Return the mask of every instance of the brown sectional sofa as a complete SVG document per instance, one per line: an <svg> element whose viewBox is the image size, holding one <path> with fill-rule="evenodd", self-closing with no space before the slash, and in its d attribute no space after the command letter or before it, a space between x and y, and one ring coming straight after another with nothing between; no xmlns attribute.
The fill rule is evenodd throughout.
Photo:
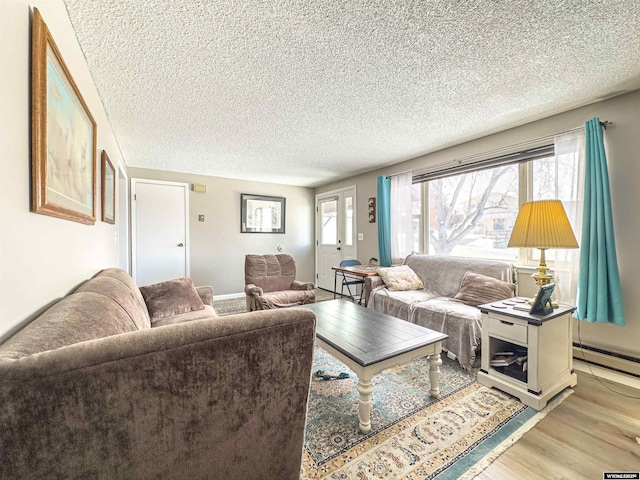
<svg viewBox="0 0 640 480"><path fill-rule="evenodd" d="M122 270L108 269L86 282L0 346L0 478L5 479L63 479L74 478L109 479L299 479L315 332L315 317L311 311L302 309L273 310L222 317L214 315L211 287L197 289L206 309L165 318L151 325L145 301L131 277Z"/></svg>
<svg viewBox="0 0 640 480"><path fill-rule="evenodd" d="M456 358L463 367L470 370L477 365L477 358L481 345L482 316L478 307L452 300L460 290L463 278L467 272L480 274L513 284L515 293L517 289L517 272L515 266L507 262L483 260L459 257L411 254L404 261L417 275L423 283L424 288L419 290L389 291L380 277L367 277L365 281L365 292L368 296L368 307L376 310L446 334L450 337L444 341L443 348Z"/></svg>

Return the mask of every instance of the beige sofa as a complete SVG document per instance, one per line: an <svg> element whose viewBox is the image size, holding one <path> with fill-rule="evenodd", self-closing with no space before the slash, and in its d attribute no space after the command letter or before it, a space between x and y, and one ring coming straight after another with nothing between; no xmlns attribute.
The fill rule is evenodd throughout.
<svg viewBox="0 0 640 480"><path fill-rule="evenodd" d="M286 309L217 317L212 306L212 289L207 287L196 289L204 308L165 315L173 307L163 304L164 316L152 324L146 302L130 276L120 269L107 269L79 287L0 346L0 446L2 479L63 479L80 478L103 479L298 479L299 475L314 344L315 314L305 309Z"/></svg>
<svg viewBox="0 0 640 480"><path fill-rule="evenodd" d="M480 310L476 306L453 300L459 294L464 277L467 272L484 275L513 285L511 297L517 290L517 269L510 263L449 256L441 256L412 254L407 256L403 263L412 269L422 281L424 288L416 290L392 291L386 287L380 277L367 277L365 281L365 292L368 296L368 307L376 310L446 334L450 337L443 343L444 349L454 356L465 369L471 369L476 363L481 344L481 328L482 318ZM490 293L487 301L492 301Z"/></svg>

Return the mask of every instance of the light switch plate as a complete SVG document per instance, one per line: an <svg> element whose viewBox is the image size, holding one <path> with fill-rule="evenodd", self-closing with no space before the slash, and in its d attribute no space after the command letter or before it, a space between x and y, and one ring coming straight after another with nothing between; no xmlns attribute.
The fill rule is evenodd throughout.
<svg viewBox="0 0 640 480"><path fill-rule="evenodd" d="M362 241L364 240L364 236L363 233L358 233L358 241Z"/></svg>

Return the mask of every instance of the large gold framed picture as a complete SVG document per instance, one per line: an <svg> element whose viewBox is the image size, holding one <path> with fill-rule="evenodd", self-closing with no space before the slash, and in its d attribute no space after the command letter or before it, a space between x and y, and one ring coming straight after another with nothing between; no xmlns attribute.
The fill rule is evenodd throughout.
<svg viewBox="0 0 640 480"><path fill-rule="evenodd" d="M96 220L96 149L97 129L96 124L55 43L38 10L34 8L32 43L32 200L31 211L86 224L94 224Z"/></svg>

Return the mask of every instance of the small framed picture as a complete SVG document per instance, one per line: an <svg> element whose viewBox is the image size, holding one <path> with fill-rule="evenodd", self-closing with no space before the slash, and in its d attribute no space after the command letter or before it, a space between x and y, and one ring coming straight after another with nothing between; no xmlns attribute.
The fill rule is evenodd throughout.
<svg viewBox="0 0 640 480"><path fill-rule="evenodd" d="M375 223L376 221L376 197L372 197L368 199L368 213L369 223Z"/></svg>
<svg viewBox="0 0 640 480"><path fill-rule="evenodd" d="M553 307L551 297L555 287L555 283L550 284L541 286L535 298L529 313L535 315L545 315L549 314L553 312Z"/></svg>
<svg viewBox="0 0 640 480"><path fill-rule="evenodd" d="M286 198L282 197L246 194L241 194L241 233L285 233Z"/></svg>
<svg viewBox="0 0 640 480"><path fill-rule="evenodd" d="M102 199L102 221L111 224L115 224L115 193L116 189L115 174L115 170L106 152L103 149L101 159L101 169L102 173L101 177L102 191L101 201Z"/></svg>

